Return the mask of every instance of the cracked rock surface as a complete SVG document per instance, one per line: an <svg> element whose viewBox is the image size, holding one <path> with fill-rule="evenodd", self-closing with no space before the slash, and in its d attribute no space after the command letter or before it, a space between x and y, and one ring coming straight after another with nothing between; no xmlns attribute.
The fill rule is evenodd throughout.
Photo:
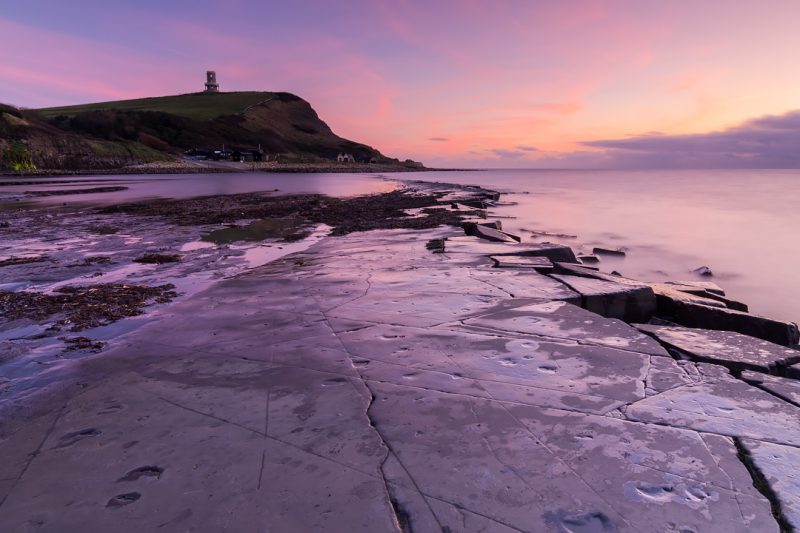
<svg viewBox="0 0 800 533"><path fill-rule="evenodd" d="M62 385L37 402L3 407L0 430L0 531L323 531L726 532L779 531L783 523L798 525L796 468L800 443L800 409L768 389L795 386L790 377L735 376L724 366L673 359L663 345L624 322L582 309L576 286L530 270L494 268L489 255L514 245L458 241L453 252L431 254L425 242L454 235L452 228L423 231L381 230L325 239L307 249L219 283L165 310L161 319L124 336L113 348L64 371ZM723 338L717 354L749 349Z"/></svg>
<svg viewBox="0 0 800 533"><path fill-rule="evenodd" d="M686 353L689 357L738 369L744 368L768 372L800 362L800 351L734 332L651 325L637 325L638 329L653 336L666 345Z"/></svg>

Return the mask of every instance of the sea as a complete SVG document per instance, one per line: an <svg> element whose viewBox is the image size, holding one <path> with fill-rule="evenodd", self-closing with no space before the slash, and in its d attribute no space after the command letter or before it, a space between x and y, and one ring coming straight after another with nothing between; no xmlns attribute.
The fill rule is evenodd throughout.
<svg viewBox="0 0 800 533"><path fill-rule="evenodd" d="M502 219L504 229L518 233L528 242L552 241L571 245L577 252L590 253L594 247L625 249L625 258L603 256L598 266L605 272L617 271L627 277L650 281L711 280L723 287L729 297L747 303L754 314L797 322L800 318L800 170L592 170L492 170L423 174L416 179L479 185L504 192L502 200L515 204L494 210L512 219ZM704 266L712 270L712 277L700 276L692 271ZM537 235L532 231L570 236Z"/></svg>
<svg viewBox="0 0 800 533"><path fill-rule="evenodd" d="M415 180L477 185L502 192L502 205L492 209L491 217L500 219L505 230L521 235L523 242L558 242L570 245L579 253L590 253L597 247L625 250L625 257L602 256L598 266L605 272L616 271L627 277L651 281L712 280L724 288L730 298L747 303L753 313L784 320L800 321L800 170L483 170L475 171L438 171L381 175L359 174L270 174L265 173L70 177L66 178L3 178L0 182L0 208L31 201L25 191L127 187L113 192L38 197L35 201L52 204L75 203L111 203L158 197L181 197L263 191L286 193L317 193L341 196L386 192L405 180ZM714 275L706 277L693 272L700 267L708 267Z"/></svg>

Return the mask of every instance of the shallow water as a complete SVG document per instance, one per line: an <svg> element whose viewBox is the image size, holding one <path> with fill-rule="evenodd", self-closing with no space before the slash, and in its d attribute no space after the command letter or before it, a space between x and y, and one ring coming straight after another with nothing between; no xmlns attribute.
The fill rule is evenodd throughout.
<svg viewBox="0 0 800 533"><path fill-rule="evenodd" d="M495 209L496 213L517 217L503 220L504 228L520 233L527 242L545 241L562 242L589 253L594 246L629 249L625 258L603 257L599 265L606 273L615 270L629 277L650 280L711 279L726 289L729 296L747 303L754 313L792 321L800 321L800 208L800 170L620 171L574 171L497 170L485 171L415 173L413 179L478 185L512 193L500 199L519 204ZM709 266L715 275L711 278L701 278L691 271L703 265ZM525 230L536 230L578 236L574 238L535 235Z"/></svg>
<svg viewBox="0 0 800 533"><path fill-rule="evenodd" d="M375 179L376 175L368 174L320 173L256 173L228 173L151 175L97 176L82 177L78 176L37 178L25 177L0 177L0 204L12 204L21 201L31 201L41 204L83 203L102 204L126 202L151 198L185 198L198 196L232 194L265 191L274 191L280 194L315 193L341 197L394 191L398 184L392 180ZM87 189L122 186L128 189L112 192L28 197L24 194L29 191L37 192Z"/></svg>

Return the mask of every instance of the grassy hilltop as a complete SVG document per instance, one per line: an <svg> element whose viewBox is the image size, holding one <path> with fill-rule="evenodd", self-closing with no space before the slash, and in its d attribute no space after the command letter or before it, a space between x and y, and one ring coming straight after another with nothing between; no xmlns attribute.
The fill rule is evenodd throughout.
<svg viewBox="0 0 800 533"><path fill-rule="evenodd" d="M253 106L275 97L281 93L261 92L229 92L227 93L200 93L95 103L38 109L39 113L46 118L54 118L60 115L71 117L84 112L113 110L122 111L149 111L166 113L201 121L210 120L221 116L239 114L249 107Z"/></svg>
<svg viewBox="0 0 800 533"><path fill-rule="evenodd" d="M25 153L36 168L67 170L110 169L136 164L176 159L189 149L243 149L261 146L266 153L287 162L329 163L341 152L350 153L358 160L374 159L385 164L400 164L398 160L388 158L372 147L337 136L305 100L285 92L226 92L220 93L198 93L28 110L0 104L0 167L10 168L11 154Z"/></svg>

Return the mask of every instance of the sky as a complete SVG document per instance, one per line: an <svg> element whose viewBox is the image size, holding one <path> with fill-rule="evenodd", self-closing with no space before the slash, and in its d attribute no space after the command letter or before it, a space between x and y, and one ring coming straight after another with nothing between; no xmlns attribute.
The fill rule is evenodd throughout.
<svg viewBox="0 0 800 533"><path fill-rule="evenodd" d="M201 91L206 70L215 69L222 91L255 90L291 92L309 101L336 134L374 146L388 156L418 160L437 167L542 168L800 167L800 87L800 30L800 0L307 0L279 1L144 0L111 2L95 0L0 0L0 102L31 108Z"/></svg>

